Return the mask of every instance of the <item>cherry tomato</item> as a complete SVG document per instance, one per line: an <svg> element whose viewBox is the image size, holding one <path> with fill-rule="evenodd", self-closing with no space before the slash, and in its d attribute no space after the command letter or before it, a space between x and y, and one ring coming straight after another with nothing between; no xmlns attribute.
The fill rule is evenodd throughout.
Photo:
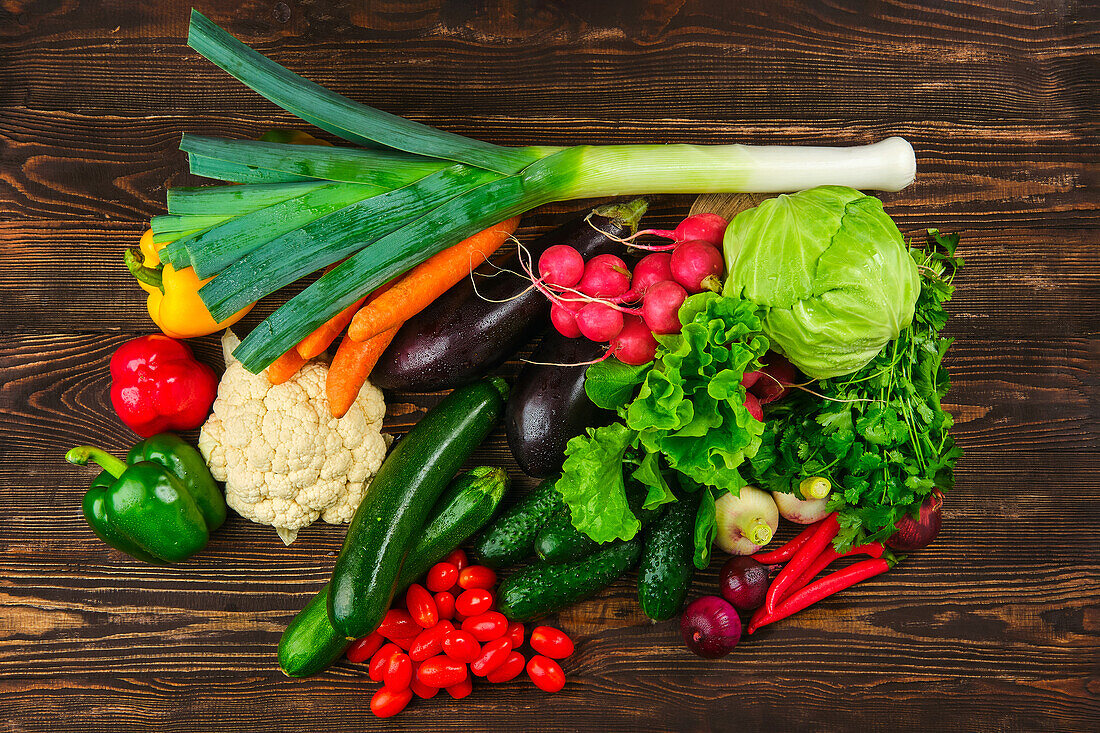
<svg viewBox="0 0 1100 733"><path fill-rule="evenodd" d="M484 566L468 566L460 571L457 582L460 587L464 589L472 589L476 588L485 589L492 589L496 583L496 573L491 569Z"/></svg>
<svg viewBox="0 0 1100 733"><path fill-rule="evenodd" d="M402 650L406 652L410 651L415 641L416 637L414 636L408 637L395 637L390 641Z"/></svg>
<svg viewBox="0 0 1100 733"><path fill-rule="evenodd" d="M370 702L370 708L373 714L380 718L388 718L400 713L408 704L412 697L412 691L407 688L397 691L384 687L374 694Z"/></svg>
<svg viewBox="0 0 1100 733"><path fill-rule="evenodd" d="M452 564L447 562L440 562L433 566L428 572L426 576L425 584L428 589L434 593L448 591L453 588L459 576L459 569Z"/></svg>
<svg viewBox="0 0 1100 733"><path fill-rule="evenodd" d="M553 659L565 659L574 652L574 643L563 631L547 626L539 626L532 631L530 637L530 645L537 653Z"/></svg>
<svg viewBox="0 0 1100 733"><path fill-rule="evenodd" d="M524 669L526 660L520 652L512 651L501 665L486 675L486 680L491 683L500 683L510 681L519 675Z"/></svg>
<svg viewBox="0 0 1100 733"><path fill-rule="evenodd" d="M447 591L443 591L435 594L434 598L437 608L438 617L441 619L453 619L455 610L455 598L453 594Z"/></svg>
<svg viewBox="0 0 1100 733"><path fill-rule="evenodd" d="M462 615L467 617L474 616L488 611L492 608L493 600L493 596L489 591L478 588L463 591L455 600L455 610Z"/></svg>
<svg viewBox="0 0 1100 733"><path fill-rule="evenodd" d="M409 651L409 655L413 661L419 662L441 653L443 641L446 636L454 631L454 627L449 621L443 620L433 627L422 631L415 639Z"/></svg>
<svg viewBox="0 0 1100 733"><path fill-rule="evenodd" d="M443 640L442 644L443 652L449 657L460 662L469 663L477 659L481 654L481 646L471 633L456 630L448 634Z"/></svg>
<svg viewBox="0 0 1100 733"><path fill-rule="evenodd" d="M470 663L470 670L474 675L484 677L490 672L496 669L505 662L512 650L511 640L507 637L503 637L487 643L482 649L482 654L474 661Z"/></svg>
<svg viewBox="0 0 1100 733"><path fill-rule="evenodd" d="M382 680L384 686L395 692L409 688L413 673L412 662L409 656L403 653L398 653L392 655L384 671Z"/></svg>
<svg viewBox="0 0 1100 733"><path fill-rule="evenodd" d="M518 649L523 643L525 635L525 626L520 622L511 622L508 627L507 634L511 641L513 649Z"/></svg>
<svg viewBox="0 0 1100 733"><path fill-rule="evenodd" d="M455 699L461 699L471 695L473 687L472 682L468 674L467 677L462 681L446 688L447 692Z"/></svg>
<svg viewBox="0 0 1100 733"><path fill-rule="evenodd" d="M565 675L558 663L544 656L536 654L527 662L526 669L528 674L535 686L544 691L553 693L561 690L565 683Z"/></svg>
<svg viewBox="0 0 1100 733"><path fill-rule="evenodd" d="M471 633L479 642L487 642L499 638L507 633L508 622L504 615L496 611L491 611L467 618L461 624L462 630Z"/></svg>
<svg viewBox="0 0 1100 733"><path fill-rule="evenodd" d="M406 593L406 602L410 616L421 628L430 628L436 625L438 621L438 611L433 597L424 587L418 584L411 584Z"/></svg>
<svg viewBox="0 0 1100 733"><path fill-rule="evenodd" d="M452 564L460 571L464 568L468 566L469 562L465 553L460 549L456 549L446 556L443 561Z"/></svg>
<svg viewBox="0 0 1100 733"><path fill-rule="evenodd" d="M419 633L421 629L406 610L391 608L385 615L376 632L385 638L391 640L395 637L411 637Z"/></svg>
<svg viewBox="0 0 1100 733"><path fill-rule="evenodd" d="M348 661L355 663L362 663L368 659L385 643L385 639L377 632L373 632L367 636L361 638L352 643L348 648L346 654Z"/></svg>
<svg viewBox="0 0 1100 733"><path fill-rule="evenodd" d="M368 668L369 677L372 681L381 682L383 678L383 674L388 664L391 657L402 650L395 644L389 643L384 645L375 653L370 662Z"/></svg>
<svg viewBox="0 0 1100 733"><path fill-rule="evenodd" d="M410 684L410 688L415 695L423 699L429 699L435 696L439 692L439 688L432 687L421 682L414 676Z"/></svg>
<svg viewBox="0 0 1100 733"><path fill-rule="evenodd" d="M446 688L458 684L468 677L466 664L457 661L446 656L440 655L423 661L417 671L417 679L422 683L428 686L440 688Z"/></svg>

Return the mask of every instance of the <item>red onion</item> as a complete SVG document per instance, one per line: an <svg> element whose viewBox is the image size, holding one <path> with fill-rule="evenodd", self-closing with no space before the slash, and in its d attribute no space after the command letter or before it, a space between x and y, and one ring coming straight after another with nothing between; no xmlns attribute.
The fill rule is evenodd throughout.
<svg viewBox="0 0 1100 733"><path fill-rule="evenodd" d="M704 596L692 602L685 610L681 618L681 632L688 649L700 657L711 659L722 657L729 653L737 644L740 638L742 625L736 610L725 600L717 596Z"/></svg>
<svg viewBox="0 0 1100 733"><path fill-rule="evenodd" d="M731 558L723 566L720 573L719 586L722 596L737 609L743 611L751 611L757 609L764 603L768 586L769 568L751 557L740 556Z"/></svg>
<svg viewBox="0 0 1100 733"><path fill-rule="evenodd" d="M933 541L939 534L941 527L941 510L944 496L939 489L934 489L932 494L922 503L917 519L908 514L894 524L898 530L886 540L885 544L892 549L903 552L907 552L922 549Z"/></svg>

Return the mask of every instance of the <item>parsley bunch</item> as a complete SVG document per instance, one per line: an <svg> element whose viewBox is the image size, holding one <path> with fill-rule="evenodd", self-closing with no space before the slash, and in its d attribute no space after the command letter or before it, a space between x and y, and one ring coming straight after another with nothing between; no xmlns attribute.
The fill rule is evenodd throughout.
<svg viewBox="0 0 1100 733"><path fill-rule="evenodd" d="M954 275L963 262L954 255L959 235L944 236L930 229L927 244L909 249L921 275L921 287L913 321L866 366L852 374L816 382L807 392L797 392L768 410L761 447L749 462L754 481L768 490L793 493L804 478L823 475L834 485L829 508L839 513L841 529L835 542L838 551L891 536L895 522L907 513L914 513L935 487L945 491L954 485L953 468L962 452L948 433L954 421L940 404L951 382L942 360L952 340L939 334L949 317L944 305L952 296Z"/></svg>

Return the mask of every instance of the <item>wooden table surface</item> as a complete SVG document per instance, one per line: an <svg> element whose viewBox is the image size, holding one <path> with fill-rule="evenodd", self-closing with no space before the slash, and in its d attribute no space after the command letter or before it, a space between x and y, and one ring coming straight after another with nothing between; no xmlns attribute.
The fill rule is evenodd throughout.
<svg viewBox="0 0 1100 733"><path fill-rule="evenodd" d="M917 183L883 200L905 234L919 238L926 227L962 232L965 260L948 330L957 339L948 358L957 438L965 449L939 541L897 568L752 637L723 661L702 661L684 650L675 621L652 625L637 610L632 577L557 620L580 641L565 691L551 698L520 682L477 688L472 699L419 702L386 724L371 718L365 670L345 663L306 681L288 681L275 666L274 647L288 620L327 579L343 529L317 524L285 548L272 530L233 516L198 558L169 570L140 565L96 541L80 514L80 498L91 474L62 462L67 447L90 441L121 452L135 439L109 407L107 362L117 345L152 330L141 293L121 265L121 253L163 208L166 187L194 183L176 146L182 131L252 138L272 127L304 127L185 47L189 1L7 0L0 4L0 631L0 731L157 730L860 730L1066 731L1100 729L1100 581L1097 434L1098 212L1096 195L1098 46L1096 6L1076 0L852 3L744 0L636 2L538 0L381 2L200 0L194 4L243 40L325 86L397 114L502 144L643 142L856 144L902 134L918 151ZM436 397L392 394L388 424L401 433ZM530 235L592 202L570 202L532 212L521 231ZM658 197L648 221L666 227L686 213L691 197ZM499 430L475 458L514 468ZM220 363L213 337L196 343L203 359ZM714 568L697 580L696 593L714 592ZM257 307L260 316L285 298Z"/></svg>

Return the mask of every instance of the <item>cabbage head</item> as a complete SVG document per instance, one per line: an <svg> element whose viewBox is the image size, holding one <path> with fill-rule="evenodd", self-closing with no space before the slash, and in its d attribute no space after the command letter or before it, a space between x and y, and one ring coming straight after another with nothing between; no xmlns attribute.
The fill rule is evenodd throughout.
<svg viewBox="0 0 1100 733"><path fill-rule="evenodd" d="M760 306L763 329L775 348L811 378L823 379L851 373L864 366L911 322L920 288L917 269L896 226L878 199L844 186L824 186L790 195L780 195L737 215L726 230L723 244L728 273L723 294L747 299Z"/></svg>

